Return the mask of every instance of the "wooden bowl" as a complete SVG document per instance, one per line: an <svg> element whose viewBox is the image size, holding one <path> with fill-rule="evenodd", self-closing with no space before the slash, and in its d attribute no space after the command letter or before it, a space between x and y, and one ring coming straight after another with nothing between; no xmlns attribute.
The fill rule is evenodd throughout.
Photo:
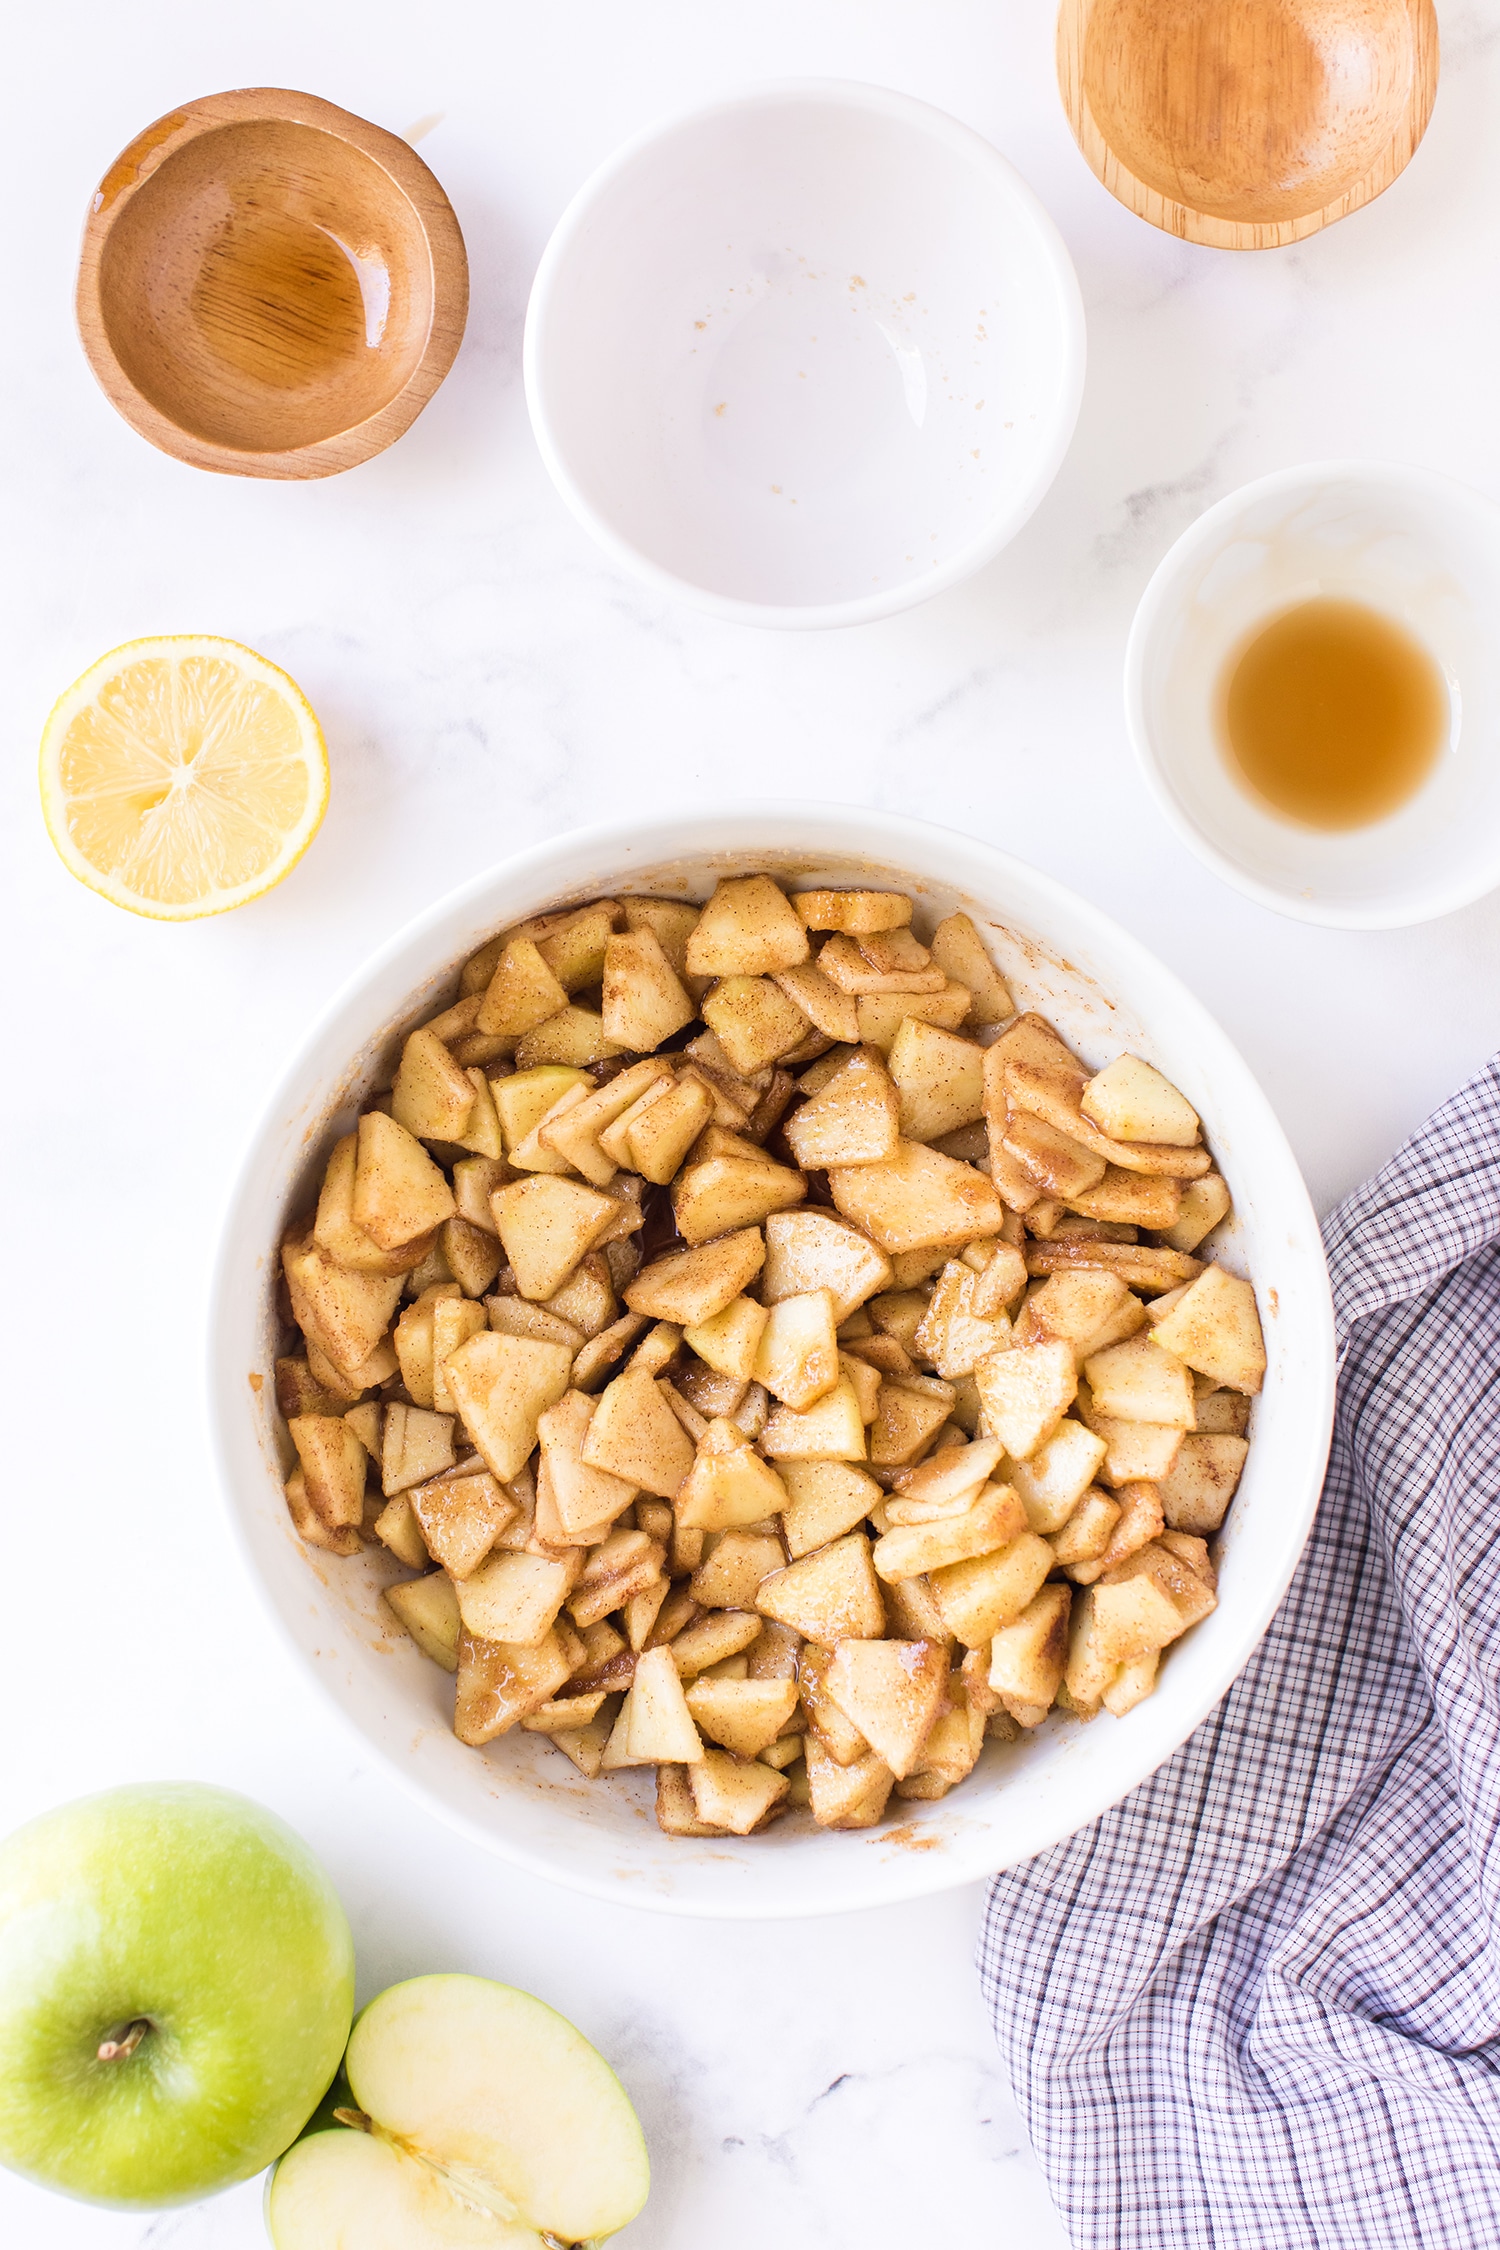
<svg viewBox="0 0 1500 2250"><path fill-rule="evenodd" d="M1402 172L1425 132L1438 84L1438 30L1431 0L1061 0L1057 39L1059 83L1073 132L1094 173L1117 199L1152 224L1192 242L1229 249L1275 248L1304 238L1378 196Z"/></svg>
<svg viewBox="0 0 1500 2250"><path fill-rule="evenodd" d="M299 479L326 476L368 459L401 435L435 392L456 355L466 319L468 284L463 238L448 199L427 166L403 140L317 97L279 89L249 89L194 100L149 126L116 158L94 195L84 234L75 305L84 349L106 395L131 425L165 452L201 468L233 474Z"/></svg>

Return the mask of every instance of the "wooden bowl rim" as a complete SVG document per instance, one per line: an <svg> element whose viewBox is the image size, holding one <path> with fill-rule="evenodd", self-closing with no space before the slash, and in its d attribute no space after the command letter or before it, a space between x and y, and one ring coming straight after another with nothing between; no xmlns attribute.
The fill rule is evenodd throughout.
<svg viewBox="0 0 1500 2250"><path fill-rule="evenodd" d="M1104 138L1084 92L1083 41L1097 0L1060 0L1056 37L1057 72L1065 113L1078 146L1096 177L1124 207L1162 230L1202 246L1235 250L1283 247L1303 240L1375 199L1403 173L1424 137L1435 101L1439 74L1439 31L1433 0L1404 0L1414 39L1414 95L1392 137L1363 175L1319 210L1281 221L1230 221L1165 196L1138 178Z"/></svg>
<svg viewBox="0 0 1500 2250"><path fill-rule="evenodd" d="M80 338L92 371L113 406L134 429L165 453L197 467L230 474L301 479L333 474L373 457L405 432L435 393L452 365L464 333L468 303L467 255L459 223L444 189L414 148L398 136L320 97L287 88L233 89L184 102L143 128L110 164L94 192L84 227L75 297ZM431 285L431 315L418 360L401 389L374 414L302 446L265 452L224 444L185 429L143 395L122 368L109 339L100 292L101 269L110 234L132 199L167 161L197 139L232 124L301 125L329 134L374 162L413 209L427 250Z"/></svg>

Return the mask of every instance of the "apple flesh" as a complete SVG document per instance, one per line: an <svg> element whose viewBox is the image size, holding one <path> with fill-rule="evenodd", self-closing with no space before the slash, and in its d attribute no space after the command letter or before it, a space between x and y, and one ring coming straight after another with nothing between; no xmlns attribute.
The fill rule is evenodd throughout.
<svg viewBox="0 0 1500 2250"><path fill-rule="evenodd" d="M63 1806L0 1844L0 2162L43 2185L85 2200L150 2209L200 2198L261 2171L291 2143L337 2069L353 2006L353 1947L347 1920L328 1878L301 1840L268 1811L226 1790L185 1783L127 1787Z"/></svg>
<svg viewBox="0 0 1500 2250"><path fill-rule="evenodd" d="M600 2242L633 2219L646 2199L650 2172L640 2123L614 2072L576 2029L544 2004L518 1990L468 1975L433 1975L394 1986L369 2004L354 2026L345 2065L352 2107L338 2113L350 2123L303 2138L281 2159L269 2188L266 2219L277 2250L463 2250L463 2245L513 2250Z"/></svg>

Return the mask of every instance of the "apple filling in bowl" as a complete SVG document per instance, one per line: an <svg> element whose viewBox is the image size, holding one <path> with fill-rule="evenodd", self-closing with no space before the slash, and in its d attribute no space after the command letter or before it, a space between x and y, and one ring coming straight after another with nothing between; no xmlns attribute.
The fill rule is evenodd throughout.
<svg viewBox="0 0 1500 2250"><path fill-rule="evenodd" d="M746 1835L798 1806L828 1828L872 1826L890 1798L940 1798L971 1773L987 1732L1014 1739L1052 1713L1124 1715L1153 1690L1162 1652L1216 1606L1210 1547L1239 1480L1266 1361L1253 1286L1200 1254L1231 1205L1189 1102L1145 1060L1124 1053L1092 1075L1041 1015L1017 1013L970 917L955 912L921 943L906 894L861 888L791 892L758 874L721 882L705 906L625 896L539 916L492 939L463 966L458 999L406 1038L394 1081L331 1152L317 1203L282 1243L285 1310L305 1347L277 1361L277 1395L297 1455L286 1500L303 1539L340 1556L377 1541L412 1572L383 1596L417 1647L456 1677L455 1734L478 1746L516 1728L547 1734L588 1778L654 1765L659 1825L672 1836Z"/></svg>

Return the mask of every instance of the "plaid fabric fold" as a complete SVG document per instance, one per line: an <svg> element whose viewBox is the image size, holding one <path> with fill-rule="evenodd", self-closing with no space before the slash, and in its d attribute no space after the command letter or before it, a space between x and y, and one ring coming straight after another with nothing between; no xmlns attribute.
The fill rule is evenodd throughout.
<svg viewBox="0 0 1500 2250"><path fill-rule="evenodd" d="M1343 1362L1333 1450L1316 1527L1291 1588L1256 1656L1216 1711L1160 1771L1089 1829L993 1883L978 1958L998 2041L1072 2240L1096 2250L1340 2250L1500 2245L1500 1059L1454 1096L1325 1226Z"/></svg>

